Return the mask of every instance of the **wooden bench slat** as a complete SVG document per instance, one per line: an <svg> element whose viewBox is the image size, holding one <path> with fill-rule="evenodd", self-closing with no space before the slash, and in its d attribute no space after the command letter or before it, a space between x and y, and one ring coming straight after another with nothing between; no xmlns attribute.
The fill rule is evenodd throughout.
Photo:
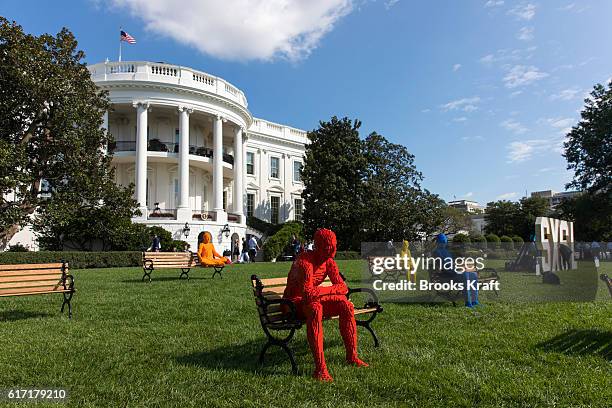
<svg viewBox="0 0 612 408"><path fill-rule="evenodd" d="M277 286L281 285L286 286L287 282L287 278L286 277L283 277L279 278L274 278L262 279L261 282L264 287L270 287ZM322 286L327 286L331 285L331 280L327 277L323 282ZM255 281L253 281L253 285L257 285Z"/></svg>
<svg viewBox="0 0 612 408"><path fill-rule="evenodd" d="M0 283L11 282L39 281L42 280L60 280L62 277L62 273L57 273L53 274L24 275L4 276L0 276Z"/></svg>
<svg viewBox="0 0 612 408"><path fill-rule="evenodd" d="M48 264L10 264L0 265L0 271L26 270L47 269L62 269L62 263L50 263Z"/></svg>
<svg viewBox="0 0 612 408"><path fill-rule="evenodd" d="M34 295L52 293L69 293L71 290L64 290L63 287L56 289L44 289L46 288L31 289L29 288L25 290L11 289L13 290L0 290L0 297L17 296L30 295Z"/></svg>
<svg viewBox="0 0 612 408"><path fill-rule="evenodd" d="M55 286L63 286L63 282L57 278L52 280L36 281L22 282L0 283L0 291L7 289L15 288L32 287L42 287L46 286L50 287Z"/></svg>
<svg viewBox="0 0 612 408"><path fill-rule="evenodd" d="M55 269L40 269L38 270L27 270L5 271L0 271L0 277L23 276L47 275L48 274L62 274L61 270Z"/></svg>

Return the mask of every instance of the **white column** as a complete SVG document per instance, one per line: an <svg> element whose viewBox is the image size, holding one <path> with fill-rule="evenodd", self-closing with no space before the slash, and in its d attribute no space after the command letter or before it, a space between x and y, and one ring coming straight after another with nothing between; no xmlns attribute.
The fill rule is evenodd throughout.
<svg viewBox="0 0 612 408"><path fill-rule="evenodd" d="M244 171L243 158L243 132L241 127L237 127L235 130L234 141L234 159L233 170L234 178L233 201L234 213L239 214L242 223L243 205L243 175Z"/></svg>
<svg viewBox="0 0 612 408"><path fill-rule="evenodd" d="M213 210L217 213L217 222L225 222L225 214L223 208L223 166L222 131L222 118L219 116L215 116L213 120Z"/></svg>
<svg viewBox="0 0 612 408"><path fill-rule="evenodd" d="M147 136L148 117L149 103L140 102L133 105L137 108L137 127L136 150L136 198L140 210L142 214L141 217L147 219L146 185L147 185L147 147L148 143Z"/></svg>
<svg viewBox="0 0 612 408"><path fill-rule="evenodd" d="M182 106L178 108L179 110L179 201L177 211L177 220L182 221L191 221L191 209L189 205L189 120L189 116L192 110Z"/></svg>
<svg viewBox="0 0 612 408"><path fill-rule="evenodd" d="M109 115L108 111L105 111L103 115L103 122L101 127L104 129L105 134L108 134L109 122ZM102 149L102 153L105 155L108 154L108 145L109 144L105 143Z"/></svg>

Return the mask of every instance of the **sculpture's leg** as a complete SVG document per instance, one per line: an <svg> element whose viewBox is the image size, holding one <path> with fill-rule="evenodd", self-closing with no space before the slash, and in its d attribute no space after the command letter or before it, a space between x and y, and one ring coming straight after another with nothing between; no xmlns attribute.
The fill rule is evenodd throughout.
<svg viewBox="0 0 612 408"><path fill-rule="evenodd" d="M347 362L359 366L367 366L367 364L358 358L357 349L357 332L356 323L354 315L354 307L352 303L347 300L345 296L334 296L334 299L323 302L324 314L326 316L339 316L339 329L344 343L346 354L346 358Z"/></svg>
<svg viewBox="0 0 612 408"><path fill-rule="evenodd" d="M332 377L330 376L326 366L323 347L323 326L322 322L323 314L323 308L320 302L315 302L304 305L304 311L306 316L307 326L307 337L313 356L315 364L315 370L312 377L322 381L333 381Z"/></svg>

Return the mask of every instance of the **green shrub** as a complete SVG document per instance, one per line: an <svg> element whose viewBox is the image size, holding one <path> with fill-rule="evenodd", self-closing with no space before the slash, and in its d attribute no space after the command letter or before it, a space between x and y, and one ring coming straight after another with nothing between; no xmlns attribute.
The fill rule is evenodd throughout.
<svg viewBox="0 0 612 408"><path fill-rule="evenodd" d="M152 226L147 228L149 239L149 244L147 248L151 246L153 236L156 235L160 238L161 251L166 252L170 252L174 251L173 241L172 235L170 232L159 226Z"/></svg>
<svg viewBox="0 0 612 408"><path fill-rule="evenodd" d="M68 262L71 269L99 268L116 267L130 267L142 265L142 253L138 251L104 252L83 252L61 251L40 251L38 252L6 252L0 253L0 264L25 264L48 263L54 263L64 261Z"/></svg>
<svg viewBox="0 0 612 408"><path fill-rule="evenodd" d="M474 248L480 249L481 250L485 250L487 247L487 242L486 237L480 234L473 234L475 235L470 235L470 238L473 245L470 245Z"/></svg>
<svg viewBox="0 0 612 408"><path fill-rule="evenodd" d="M17 244L9 246L7 252L29 252L28 248L19 243L17 243Z"/></svg>
<svg viewBox="0 0 612 408"><path fill-rule="evenodd" d="M162 247L163 251L168 252L182 252L186 250L188 244L186 241L178 240L172 240L170 244L166 248Z"/></svg>
<svg viewBox="0 0 612 408"><path fill-rule="evenodd" d="M513 243L513 239L510 237L506 235L504 235L500 237L501 247L506 250L511 250L514 248Z"/></svg>
<svg viewBox="0 0 612 408"><path fill-rule="evenodd" d="M455 243L465 244L471 242L470 238L465 234L461 233L457 233L452 239L452 242Z"/></svg>
<svg viewBox="0 0 612 408"><path fill-rule="evenodd" d="M262 234L270 236L273 235L282 228L284 224L273 224L255 217L247 217L247 226L252 228L258 231L262 232Z"/></svg>
<svg viewBox="0 0 612 408"><path fill-rule="evenodd" d="M335 259L338 260L350 260L361 259L360 253L356 251L338 251L336 254Z"/></svg>
<svg viewBox="0 0 612 408"><path fill-rule="evenodd" d="M500 244L500 238L495 234L489 234L485 236L488 246L490 249L494 249L499 248Z"/></svg>
<svg viewBox="0 0 612 408"><path fill-rule="evenodd" d="M267 239L263 246L264 256L264 261L272 261L280 256L290 242L292 235L295 234L302 241L302 231L303 225L299 222L292 221L284 224L282 226L276 233Z"/></svg>
<svg viewBox="0 0 612 408"><path fill-rule="evenodd" d="M517 248L524 243L524 242L523 238L517 235L514 235L513 237L512 235L512 239L515 244L515 248Z"/></svg>

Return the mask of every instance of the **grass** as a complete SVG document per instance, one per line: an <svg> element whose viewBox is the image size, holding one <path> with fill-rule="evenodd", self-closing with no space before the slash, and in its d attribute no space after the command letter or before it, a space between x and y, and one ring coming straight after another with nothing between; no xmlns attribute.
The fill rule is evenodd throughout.
<svg viewBox="0 0 612 408"><path fill-rule="evenodd" d="M178 272L168 270L153 274L152 284L140 283L141 271L136 268L74 270L78 292L74 299L75 315L71 321L59 314L60 296L53 295L0 299L0 387L63 387L69 390L69 406L246 406L432 406L572 406L609 406L612 396L612 304L602 281L597 302L519 303L493 300L477 311L449 305L387 303L374 324L383 345L375 350L368 334L360 331L360 356L372 365L366 370L343 365L343 347L335 322L325 322L326 356L334 384L321 384L311 379L312 362L303 329L292 343L302 375L292 377L287 359L279 349L271 350L266 367L257 366L257 355L265 339L259 324L248 279L252 273L267 277L286 275L289 263L228 266L224 278L212 280L208 270L193 270L190 282L177 280ZM338 261L341 269L353 282L361 275L361 261ZM612 274L612 263L606 263L604 272Z"/></svg>

